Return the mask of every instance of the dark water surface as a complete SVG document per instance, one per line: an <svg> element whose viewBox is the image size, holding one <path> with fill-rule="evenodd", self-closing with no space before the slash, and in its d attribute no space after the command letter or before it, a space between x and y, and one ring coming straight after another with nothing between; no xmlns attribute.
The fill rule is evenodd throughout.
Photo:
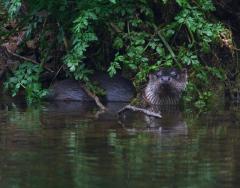
<svg viewBox="0 0 240 188"><path fill-rule="evenodd" d="M183 187L240 187L240 110L230 109L215 111L202 115L192 114L185 116L176 110L166 109L163 113L163 120L158 120L140 114L131 114L119 119L113 114L124 104L109 104L110 111L106 114L98 113L96 106L79 103L47 103L34 107L28 107L24 104L9 102L0 104L0 188L7 188L116 188L128 188Z"/></svg>

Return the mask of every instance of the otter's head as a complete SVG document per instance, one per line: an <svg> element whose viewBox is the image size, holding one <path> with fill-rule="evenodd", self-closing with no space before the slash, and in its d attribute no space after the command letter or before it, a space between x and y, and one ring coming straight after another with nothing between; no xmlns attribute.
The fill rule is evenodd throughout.
<svg viewBox="0 0 240 188"><path fill-rule="evenodd" d="M178 103L182 93L186 87L187 81L187 70L185 69L180 70L175 68L162 68L157 72L149 75L149 79L146 89L145 87L144 97L149 104L159 105L164 104L176 104Z"/></svg>

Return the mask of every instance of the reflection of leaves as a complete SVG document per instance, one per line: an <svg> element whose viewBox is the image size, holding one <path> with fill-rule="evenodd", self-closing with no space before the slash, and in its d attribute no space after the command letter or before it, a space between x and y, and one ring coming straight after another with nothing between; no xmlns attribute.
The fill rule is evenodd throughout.
<svg viewBox="0 0 240 188"><path fill-rule="evenodd" d="M15 125L20 128L23 129L25 129L29 131L37 130L41 128L40 116L40 112L41 110L40 106L28 107L26 111L22 112L22 110L18 109L15 105L15 107L11 109L12 110L8 112L9 122L11 124Z"/></svg>

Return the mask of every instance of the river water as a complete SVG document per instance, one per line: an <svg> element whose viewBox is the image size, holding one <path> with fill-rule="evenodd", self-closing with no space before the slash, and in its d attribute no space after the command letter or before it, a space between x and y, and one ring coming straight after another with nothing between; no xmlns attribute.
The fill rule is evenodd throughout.
<svg viewBox="0 0 240 188"><path fill-rule="evenodd" d="M117 188L124 188L186 187L239 187L240 181L240 116L238 108L222 108L203 114L192 113L184 114L176 109L164 109L162 113L163 117L161 120L151 118L139 113L127 113L119 119L115 113L123 104L112 103L107 106L110 110L106 113L102 113L92 104L86 104L73 102L51 103L44 103L40 105L29 107L21 102L3 100L0 105L0 188L7 188Z"/></svg>

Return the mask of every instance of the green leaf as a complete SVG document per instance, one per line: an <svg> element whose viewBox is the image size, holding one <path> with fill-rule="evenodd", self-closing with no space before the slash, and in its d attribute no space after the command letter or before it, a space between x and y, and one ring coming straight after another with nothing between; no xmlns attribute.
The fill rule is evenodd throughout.
<svg viewBox="0 0 240 188"><path fill-rule="evenodd" d="M109 0L111 3L116 4L116 0Z"/></svg>

